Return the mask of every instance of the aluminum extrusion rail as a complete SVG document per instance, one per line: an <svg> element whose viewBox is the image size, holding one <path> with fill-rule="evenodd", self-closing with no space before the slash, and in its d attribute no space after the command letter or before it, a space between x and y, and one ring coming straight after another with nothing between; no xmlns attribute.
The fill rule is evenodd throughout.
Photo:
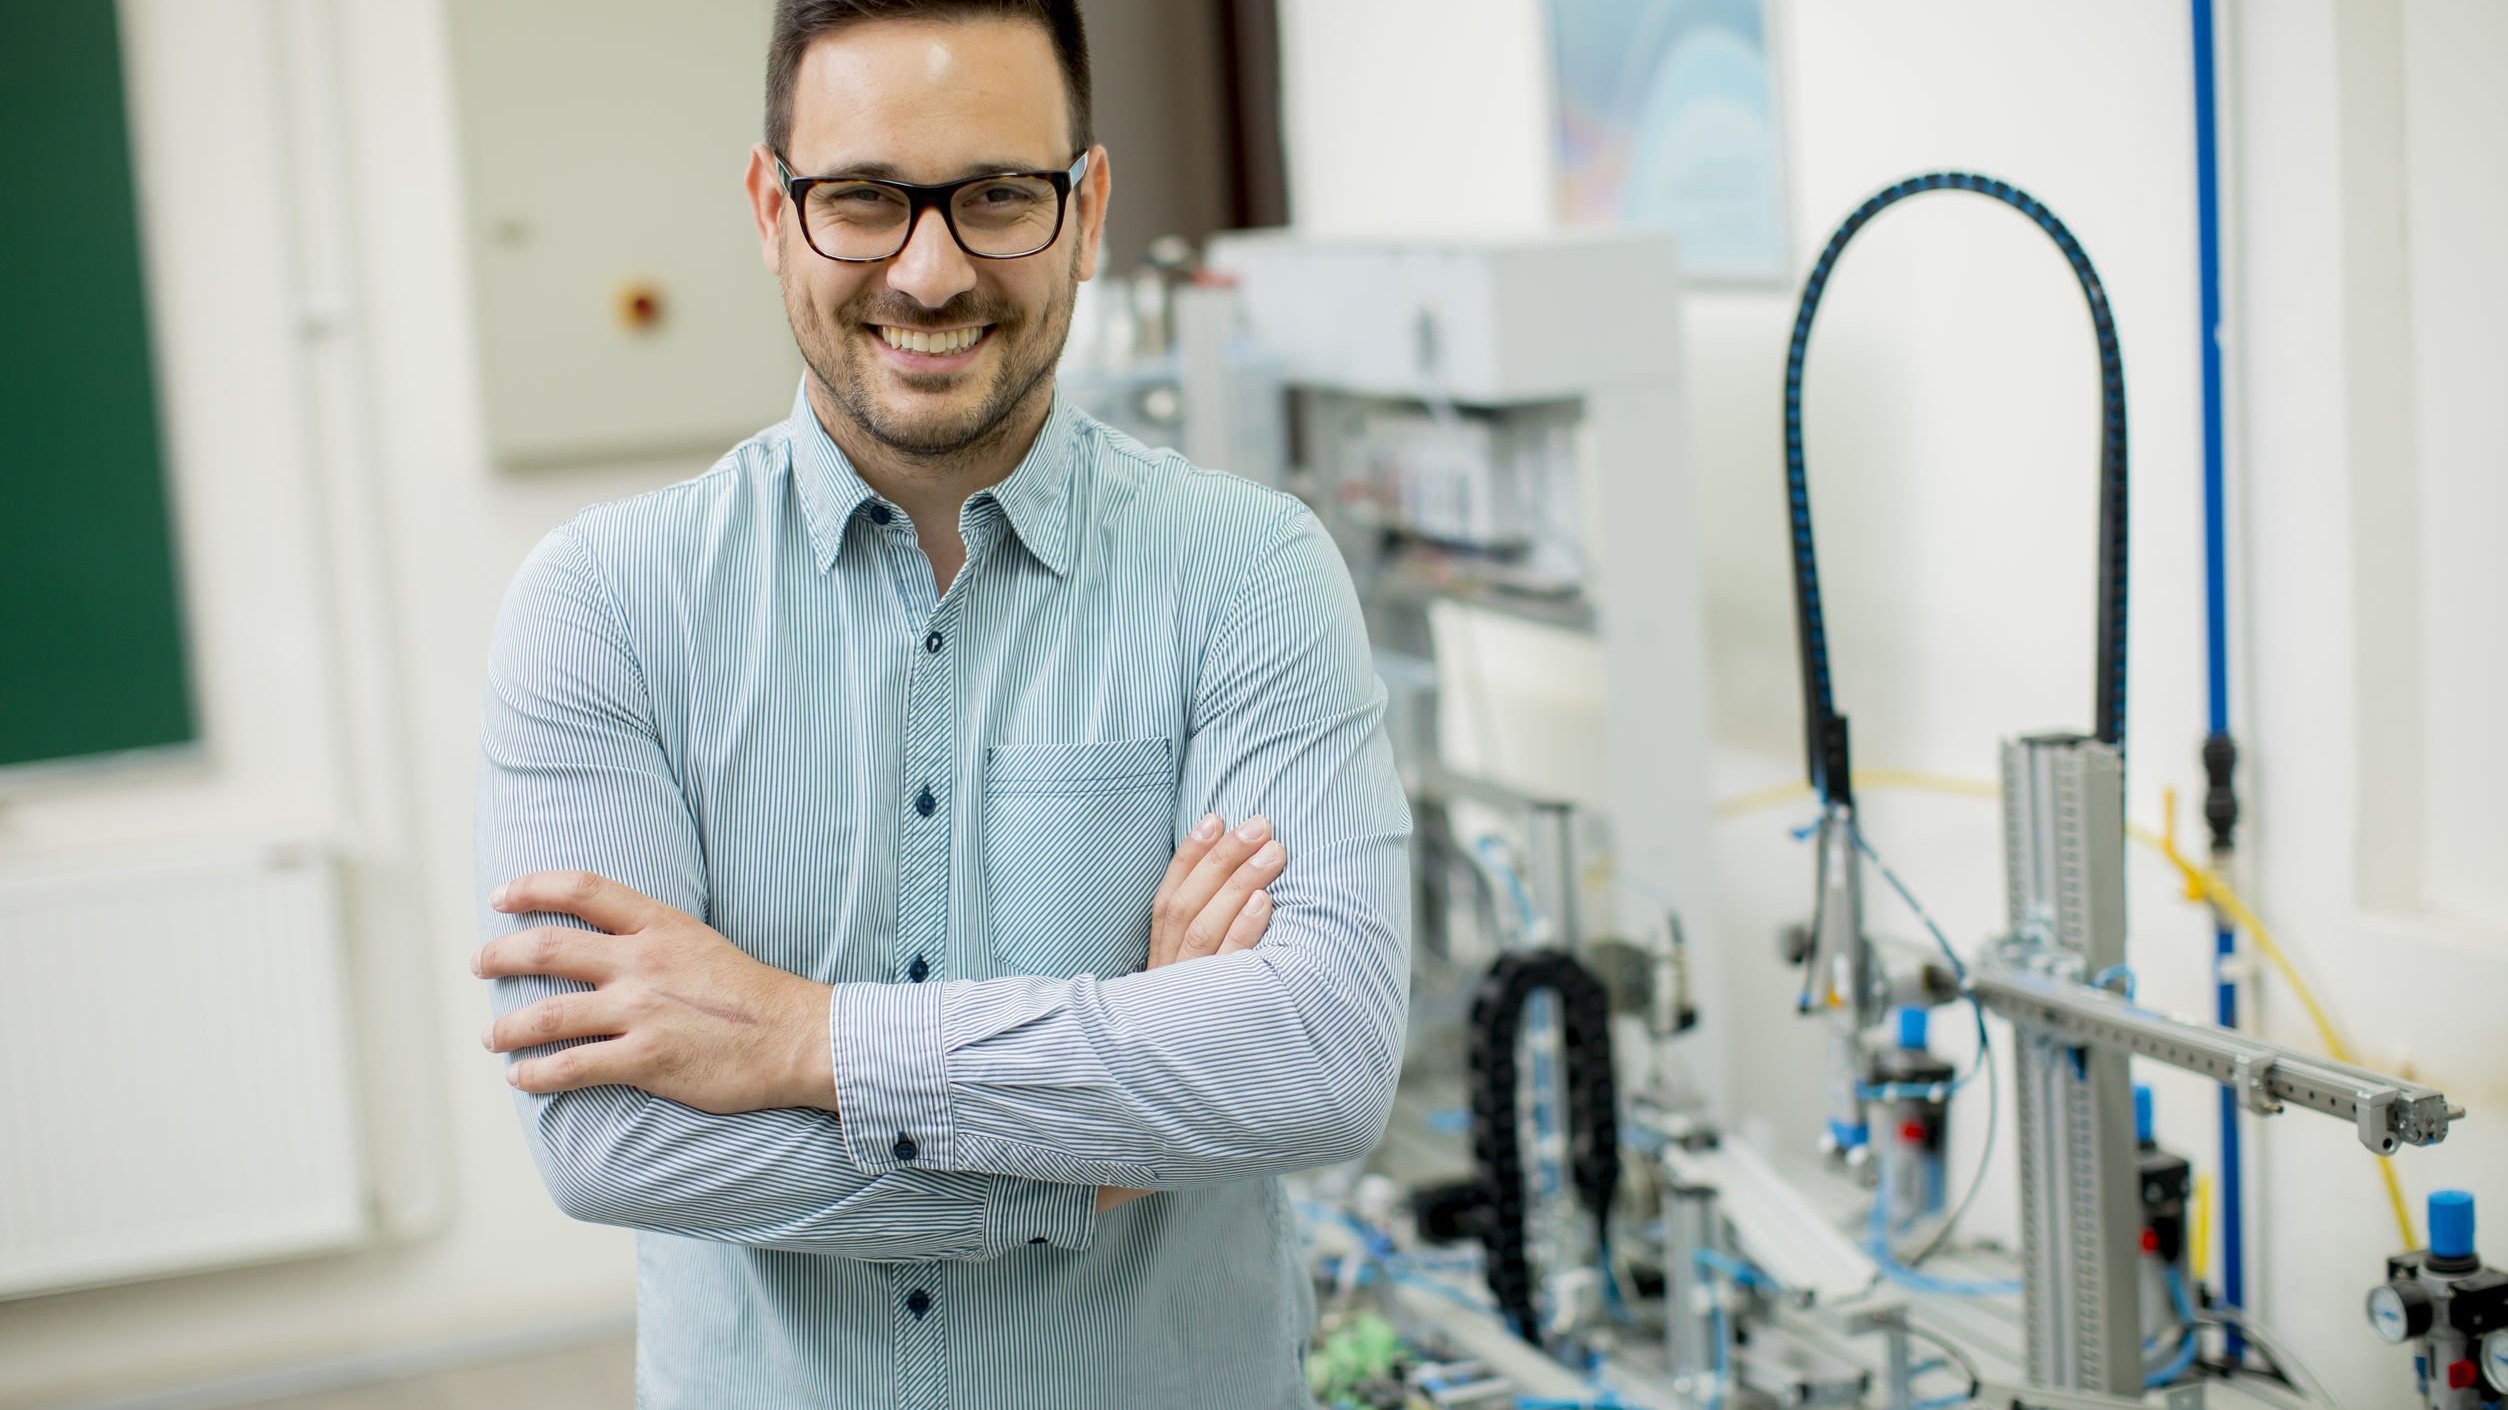
<svg viewBox="0 0 2508 1410"><path fill-rule="evenodd" d="M2376 1154L2391 1154L2402 1145L2427 1146L2440 1142L2465 1112L2435 1089L2334 1060L2291 1050L2239 1033L2146 1010L2107 990L1991 964L1972 969L1971 986L1985 1006L2019 1026L2069 1042L2141 1056L2210 1078L2231 1088L2248 1110L2266 1116L2292 1104L2354 1123L2362 1144Z"/></svg>

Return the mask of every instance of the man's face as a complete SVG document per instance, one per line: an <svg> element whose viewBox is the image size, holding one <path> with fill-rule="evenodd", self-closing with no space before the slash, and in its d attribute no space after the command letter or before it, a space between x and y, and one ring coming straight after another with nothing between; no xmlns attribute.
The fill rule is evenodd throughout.
<svg viewBox="0 0 2508 1410"><path fill-rule="evenodd" d="M978 259L959 247L938 210L923 210L903 249L887 260L856 264L823 258L809 246L774 169L774 155L762 145L752 153L748 184L767 266L777 273L798 346L838 411L880 444L912 456L944 457L987 441L1048 381L1066 339L1077 282L1092 277L1109 187L1103 151L1095 152L1052 246L1022 259ZM1007 171L1057 171L1073 163L1066 96L1050 39L1042 26L1015 20L875 21L850 25L816 40L799 64L786 159L794 176L868 176L914 183L939 183ZM972 346L943 354L900 348L893 337L971 330L978 334Z"/></svg>

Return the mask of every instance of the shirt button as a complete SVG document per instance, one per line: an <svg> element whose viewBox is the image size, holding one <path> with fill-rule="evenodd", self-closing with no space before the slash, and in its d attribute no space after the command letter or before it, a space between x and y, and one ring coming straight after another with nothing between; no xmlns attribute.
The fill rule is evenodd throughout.
<svg viewBox="0 0 2508 1410"><path fill-rule="evenodd" d="M929 817L936 810L936 799L927 785L922 790L915 801L914 807L921 816Z"/></svg>
<svg viewBox="0 0 2508 1410"><path fill-rule="evenodd" d="M927 1292L920 1288L911 1293L906 1302L908 1310L919 1320L927 1313L931 1301Z"/></svg>
<svg viewBox="0 0 2508 1410"><path fill-rule="evenodd" d="M875 524L886 525L892 521L892 512L884 504L873 502L868 505L864 512Z"/></svg>
<svg viewBox="0 0 2508 1410"><path fill-rule="evenodd" d="M892 1150L894 1157L901 1162L911 1162L916 1158L918 1148L915 1142L901 1131Z"/></svg>
<svg viewBox="0 0 2508 1410"><path fill-rule="evenodd" d="M912 963L908 971L908 975L911 981L919 983L925 980L929 972L926 960L919 955Z"/></svg>
<svg viewBox="0 0 2508 1410"><path fill-rule="evenodd" d="M934 653L938 652L944 644L944 638L941 632L935 630L925 637L924 644L927 652Z"/></svg>

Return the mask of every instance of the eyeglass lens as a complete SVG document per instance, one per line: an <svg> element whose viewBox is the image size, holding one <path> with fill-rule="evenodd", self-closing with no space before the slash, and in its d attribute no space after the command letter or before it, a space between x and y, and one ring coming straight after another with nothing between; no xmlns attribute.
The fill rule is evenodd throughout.
<svg viewBox="0 0 2508 1410"><path fill-rule="evenodd" d="M1033 253L1051 243L1057 231L1061 204L1054 182L1031 176L1003 176L969 185L955 193L949 209L959 238L970 251L983 256L1014 257ZM826 255L846 259L881 259L897 253L907 241L910 205L904 194L870 181L828 181L810 187L802 209L812 244Z"/></svg>

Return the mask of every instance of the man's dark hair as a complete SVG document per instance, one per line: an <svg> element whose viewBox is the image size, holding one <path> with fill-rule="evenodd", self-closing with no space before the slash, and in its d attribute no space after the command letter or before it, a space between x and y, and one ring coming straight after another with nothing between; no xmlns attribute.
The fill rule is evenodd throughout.
<svg viewBox="0 0 2508 1410"><path fill-rule="evenodd" d="M777 0L768 61L765 118L766 143L777 155L786 157L798 69L806 49L821 36L855 23L874 20L950 20L1000 18L1030 21L1045 27L1057 57L1067 95L1074 156L1093 145L1089 59L1079 0Z"/></svg>

